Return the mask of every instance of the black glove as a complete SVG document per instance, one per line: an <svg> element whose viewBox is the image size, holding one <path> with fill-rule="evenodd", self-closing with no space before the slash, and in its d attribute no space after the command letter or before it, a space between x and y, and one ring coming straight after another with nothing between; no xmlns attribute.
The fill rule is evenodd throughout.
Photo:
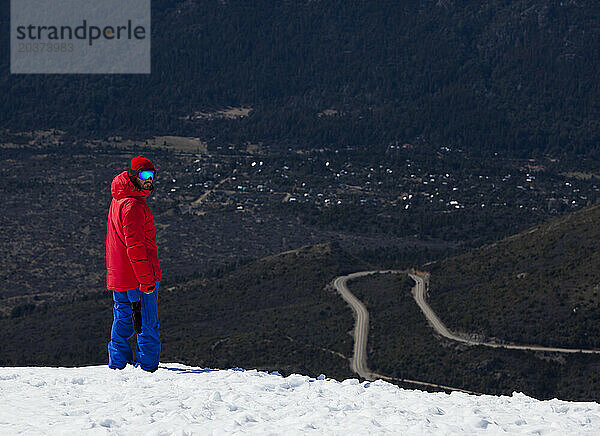
<svg viewBox="0 0 600 436"><path fill-rule="evenodd" d="M137 301L137 302L132 303L132 317L135 333L138 334L142 333L142 326L141 305L141 301Z"/></svg>
<svg viewBox="0 0 600 436"><path fill-rule="evenodd" d="M156 286L155 284L152 284L148 285L140 285L140 287L139 288L141 292L148 293L152 293L154 290Z"/></svg>

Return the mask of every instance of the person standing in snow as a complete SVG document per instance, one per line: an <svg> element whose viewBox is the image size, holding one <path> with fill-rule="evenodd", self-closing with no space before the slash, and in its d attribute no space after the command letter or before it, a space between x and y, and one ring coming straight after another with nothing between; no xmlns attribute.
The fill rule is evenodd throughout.
<svg viewBox="0 0 600 436"><path fill-rule="evenodd" d="M154 189L155 169L151 161L140 155L131 160L131 167L129 171L124 171L115 177L111 185L112 200L108 215L106 245L107 289L112 291L114 302L111 338L108 346L109 368L122 369L129 363L151 372L157 370L161 348L158 315L158 290L161 277L153 218L145 199ZM128 340L136 332L138 349L134 356Z"/></svg>

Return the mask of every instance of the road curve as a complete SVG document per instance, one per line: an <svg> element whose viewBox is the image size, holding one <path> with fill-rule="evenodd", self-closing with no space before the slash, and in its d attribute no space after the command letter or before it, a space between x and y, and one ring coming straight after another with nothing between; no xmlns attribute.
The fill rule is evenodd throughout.
<svg viewBox="0 0 600 436"><path fill-rule="evenodd" d="M451 340L464 343L470 345L479 345L496 348L513 349L535 351L569 353L600 354L600 350L590 349L576 349L547 347L535 345L529 345L503 344L472 339L468 339L458 336L450 331L446 327L425 300L425 294L428 283L429 277L428 273L409 273L409 275L416 283L413 289L413 295L417 303L431 325L437 333Z"/></svg>
<svg viewBox="0 0 600 436"><path fill-rule="evenodd" d="M367 355L366 348L368 335L369 321L369 316L366 307L351 293L346 284L348 280L371 274L380 273L390 273L407 274L409 271L391 270L376 270L372 271L365 271L353 273L345 276L340 276L334 279L332 284L342 297L350 306L354 312L356 317L356 321L354 331L354 349L353 356L350 363L352 371L356 373L361 377L367 380L373 380L380 379L431 387L452 391L458 391L473 394L480 394L480 393L443 385L409 379L403 379L391 377L376 373L370 371L367 365Z"/></svg>
<svg viewBox="0 0 600 436"><path fill-rule="evenodd" d="M334 278L333 285L342 297L351 307L355 314L356 319L354 331L354 345L353 356L351 360L351 369L361 377L371 381L371 373L368 368L366 358L366 348L368 333L369 316L365 306L350 292L346 284L348 280L374 273L374 271L364 271Z"/></svg>

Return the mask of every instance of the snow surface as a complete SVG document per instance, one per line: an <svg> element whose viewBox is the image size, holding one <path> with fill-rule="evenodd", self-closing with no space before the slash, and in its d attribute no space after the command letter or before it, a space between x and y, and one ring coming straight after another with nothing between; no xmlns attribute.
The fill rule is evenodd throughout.
<svg viewBox="0 0 600 436"><path fill-rule="evenodd" d="M317 379L295 374L285 377L272 373L241 369L213 370L168 363L152 374L130 366L121 371L110 370L106 365L77 368L12 367L0 368L0 435L27 434L88 434L159 435L312 434L363 435L396 434L420 435L427 434L600 434L600 404L591 402L539 401L518 393L508 396L476 396L454 392L450 394L406 390L384 381L366 382L350 379L340 382L321 376Z"/></svg>

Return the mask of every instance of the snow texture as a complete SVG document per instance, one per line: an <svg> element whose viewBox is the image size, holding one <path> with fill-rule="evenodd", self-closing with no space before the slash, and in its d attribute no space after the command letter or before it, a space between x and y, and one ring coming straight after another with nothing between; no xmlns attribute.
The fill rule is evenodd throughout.
<svg viewBox="0 0 600 436"><path fill-rule="evenodd" d="M600 404L592 402L539 401L519 393L509 396L476 396L454 392L450 394L405 390L384 381L366 382L350 379L340 382L321 376L316 379L295 374L283 378L280 374L241 369L213 370L168 363L162 364L154 374L129 366L121 371L111 370L106 366L71 368L18 367L0 368L0 435L24 434L35 435L45 434L198 435L273 434L358 435L401 434L406 435L441 434L532 434L543 435L600 434Z"/></svg>

